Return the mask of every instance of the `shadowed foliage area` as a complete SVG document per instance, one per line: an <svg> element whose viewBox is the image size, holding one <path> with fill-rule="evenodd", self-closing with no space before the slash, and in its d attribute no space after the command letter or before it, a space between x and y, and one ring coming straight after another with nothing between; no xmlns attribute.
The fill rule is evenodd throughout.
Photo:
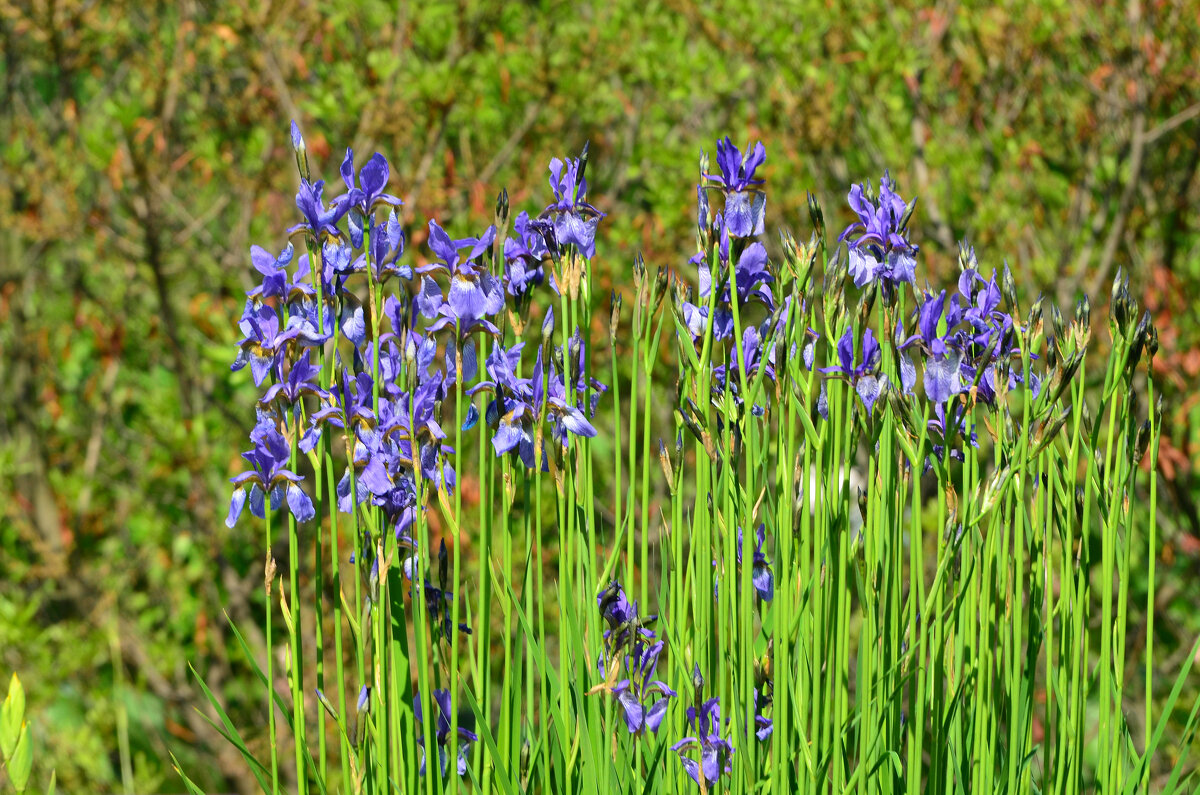
<svg viewBox="0 0 1200 795"><path fill-rule="evenodd" d="M1200 19L1188 1L1005 4L771 3L620 0L606 3L158 3L0 0L0 678L20 671L37 746L33 779L42 784L53 767L64 791L179 792L167 749L206 787L253 791L255 779L201 713L190 661L241 727L262 723L257 684L223 613L237 622L256 658L264 659L261 540L247 524L229 531L222 522L257 395L245 373L231 373L253 243L277 252L297 211L289 119L302 123L314 172L335 179L345 146L387 153L411 248L425 251L426 220L435 216L458 237L489 223L501 185L516 208L544 201L546 161L590 142L589 199L607 214L593 268L597 295L629 285L636 251L653 267L683 268L695 248L697 155L721 135L766 142L770 225L808 233L807 190L821 200L831 231L850 222L845 190L886 170L919 203L910 232L930 273L954 274L960 239L972 243L984 268L1010 266L1022 285L1068 307L1085 294L1100 308L1119 268L1160 329L1162 347L1154 363L1167 404L1159 462L1163 485L1156 637L1163 671L1177 671L1195 636L1200 527L1196 465L1200 456L1200 319L1194 297L1200 290ZM1149 641L1131 634L1130 660Z"/></svg>

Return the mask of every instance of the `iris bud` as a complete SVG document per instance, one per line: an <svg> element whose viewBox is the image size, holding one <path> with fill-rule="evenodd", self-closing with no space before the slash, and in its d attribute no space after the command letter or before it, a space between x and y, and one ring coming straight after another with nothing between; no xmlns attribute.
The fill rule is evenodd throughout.
<svg viewBox="0 0 1200 795"><path fill-rule="evenodd" d="M825 232L825 225L823 211L815 195L808 191L807 196L808 209L811 221L816 234L823 239Z"/></svg>
<svg viewBox="0 0 1200 795"><path fill-rule="evenodd" d="M610 314L610 344L615 350L616 338L620 320L620 316L622 305L622 295L613 289L611 293Z"/></svg>
<svg viewBox="0 0 1200 795"><path fill-rule="evenodd" d="M1001 286L1002 292L1011 312L1015 313L1018 309L1017 292L1015 279L1007 262L1005 262L1001 282Z"/></svg>
<svg viewBox="0 0 1200 795"><path fill-rule="evenodd" d="M507 188L501 190L497 197L495 216L496 214L496 225L498 229L502 228L508 219L510 207Z"/></svg>

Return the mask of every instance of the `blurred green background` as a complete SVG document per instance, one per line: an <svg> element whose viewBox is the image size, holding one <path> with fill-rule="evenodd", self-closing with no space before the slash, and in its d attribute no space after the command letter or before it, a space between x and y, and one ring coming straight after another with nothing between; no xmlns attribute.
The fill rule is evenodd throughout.
<svg viewBox="0 0 1200 795"><path fill-rule="evenodd" d="M345 146L387 155L414 250L434 215L457 237L488 223L498 188L507 186L515 211L547 204L546 161L591 143L590 200L606 212L596 267L601 284L626 285L638 249L652 266L682 267L692 252L697 155L723 135L766 142L769 225L809 235L805 191L816 194L835 233L849 218L844 197L849 184L890 171L905 196L920 196L914 238L933 273L952 274L960 238L972 242L986 268L1008 261L1027 296L1042 291L1067 310L1085 292L1103 329L1108 287L1118 267L1127 270L1134 295L1154 312L1164 345L1155 363L1169 403L1160 467L1164 485L1157 659L1172 672L1198 630L1200 522L1195 464L1200 453L1200 315L1200 7L1188 1L1019 3L789 2L615 0L603 3L241 3L0 0L0 678L18 670L28 693L37 744L34 781L44 783L55 767L61 791L181 792L166 752L170 747L196 780L215 789L251 791L244 764L195 711L202 701L187 669L192 662L254 742L261 734L260 696L223 618L226 610L260 653L262 550L248 524L229 532L222 521L257 395L246 372L230 374L252 242L278 251L294 215L295 169L287 132L290 118L302 123L314 169L335 180Z"/></svg>

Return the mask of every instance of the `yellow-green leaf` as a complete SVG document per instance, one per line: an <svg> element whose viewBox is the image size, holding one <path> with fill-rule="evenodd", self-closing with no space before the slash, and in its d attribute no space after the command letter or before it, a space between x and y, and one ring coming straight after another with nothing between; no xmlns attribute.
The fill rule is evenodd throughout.
<svg viewBox="0 0 1200 795"><path fill-rule="evenodd" d="M23 723L13 755L9 758L7 768L10 781L17 792L21 793L25 791L30 776L32 764L32 741L29 735L28 726Z"/></svg>
<svg viewBox="0 0 1200 795"><path fill-rule="evenodd" d="M6 760L12 758L15 750L24 721L25 695L18 677L14 672L11 678L7 696L0 708L0 754Z"/></svg>

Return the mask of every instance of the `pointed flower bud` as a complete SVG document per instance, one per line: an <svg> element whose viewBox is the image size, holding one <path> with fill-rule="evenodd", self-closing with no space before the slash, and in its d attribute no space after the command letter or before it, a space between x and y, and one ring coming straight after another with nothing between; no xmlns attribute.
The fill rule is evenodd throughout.
<svg viewBox="0 0 1200 795"><path fill-rule="evenodd" d="M617 334L619 325L623 299L621 294L614 290L611 291L610 315L610 344L615 350Z"/></svg>
<svg viewBox="0 0 1200 795"><path fill-rule="evenodd" d="M1006 302L1011 312L1016 313L1018 310L1017 292L1015 279L1007 262L1005 262L1001 280L1001 289Z"/></svg>
<svg viewBox="0 0 1200 795"><path fill-rule="evenodd" d="M307 158L306 145L296 121L292 119L291 124L291 141L295 154L298 171L301 177L305 180L310 180L310 172Z"/></svg>
<svg viewBox="0 0 1200 795"><path fill-rule="evenodd" d="M807 192L807 201L810 218L814 230L818 237L823 238L825 234L825 223L822 209L819 202L814 194Z"/></svg>

